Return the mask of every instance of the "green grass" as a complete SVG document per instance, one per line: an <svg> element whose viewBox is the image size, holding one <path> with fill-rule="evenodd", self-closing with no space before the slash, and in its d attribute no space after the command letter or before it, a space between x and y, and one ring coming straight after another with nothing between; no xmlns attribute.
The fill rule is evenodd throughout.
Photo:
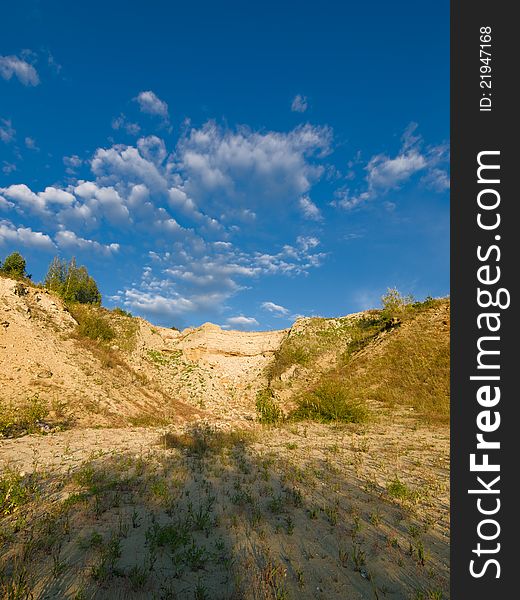
<svg viewBox="0 0 520 600"><path fill-rule="evenodd" d="M408 406L414 409L414 415L428 422L449 423L450 348L449 343L449 300L428 298L422 302L416 302L410 297L403 297L395 290L390 290L383 300L383 309L366 311L363 315L329 320L318 318L309 319L303 328L285 338L267 370L268 386L257 399L257 410L261 422L277 422L279 408L274 401L272 390L287 385L279 377L293 364L308 366L322 363L322 371L314 367L313 381L302 386L297 374L291 379L292 399L298 406L289 417L296 419L308 419L323 422L364 422L369 416L368 407L375 401L390 407Z"/></svg>
<svg viewBox="0 0 520 600"><path fill-rule="evenodd" d="M390 407L401 406L408 406L413 408L418 416L427 422L448 423L450 411L450 360L449 315L443 308L450 307L446 300L428 300L423 303L415 303L401 310L402 325L387 338L380 351L359 357L350 368L345 369L345 378L352 393L363 400L376 400Z"/></svg>
<svg viewBox="0 0 520 600"><path fill-rule="evenodd" d="M93 340L107 342L112 340L116 337L116 333L114 329L111 325L107 317L103 314L102 309L85 305L77 304L70 304L68 307L71 314L77 322L77 334L81 337Z"/></svg>
<svg viewBox="0 0 520 600"><path fill-rule="evenodd" d="M0 406L0 437L16 437L30 433L35 433L40 431L38 423L47 417L49 413L48 405L36 394L24 403L16 406L10 405L4 405Z"/></svg>
<svg viewBox="0 0 520 600"><path fill-rule="evenodd" d="M274 394L271 388L265 388L258 391L256 399L256 409L259 422L263 424L274 424L283 420L283 414L274 397Z"/></svg>
<svg viewBox="0 0 520 600"><path fill-rule="evenodd" d="M289 416L295 420L308 419L326 423L330 422L361 423L367 420L369 416L368 408L364 402L352 397L342 381L338 379L331 378L324 380L312 390L303 393L296 399L298 406Z"/></svg>
<svg viewBox="0 0 520 600"><path fill-rule="evenodd" d="M32 500L35 496L37 492L37 485L34 477L23 475L9 469L5 469L0 475L0 515L4 516L12 514Z"/></svg>

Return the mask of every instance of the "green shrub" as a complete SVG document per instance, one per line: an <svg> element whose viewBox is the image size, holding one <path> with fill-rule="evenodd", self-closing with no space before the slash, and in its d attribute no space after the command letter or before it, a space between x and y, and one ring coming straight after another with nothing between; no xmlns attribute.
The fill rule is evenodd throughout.
<svg viewBox="0 0 520 600"><path fill-rule="evenodd" d="M308 392L303 393L297 400L298 407L290 416L295 419L305 419L316 420L322 422L330 422L334 421L360 423L366 421L368 417L368 409L366 405L363 401L351 398L343 383L338 379L331 377L332 378L322 380L319 385L312 390Z"/></svg>
<svg viewBox="0 0 520 600"><path fill-rule="evenodd" d="M310 350L303 345L304 342L295 337L291 338L289 337L284 340L278 350L274 353L274 357L267 369L268 380L271 381L277 378L290 367L295 364L304 365L308 363L310 358Z"/></svg>
<svg viewBox="0 0 520 600"><path fill-rule="evenodd" d="M382 315L387 318L398 317L407 311L415 302L415 301L412 295L404 296L395 288L388 288L387 292L381 297L382 309Z"/></svg>
<svg viewBox="0 0 520 600"><path fill-rule="evenodd" d="M116 307L112 309L112 312L117 315L120 316L131 318L133 317L132 313L123 309L119 307Z"/></svg>
<svg viewBox="0 0 520 600"><path fill-rule="evenodd" d="M256 408L259 422L263 424L273 424L283 420L283 414L280 408L275 401L273 391L269 388L265 388L258 391L256 399Z"/></svg>
<svg viewBox="0 0 520 600"><path fill-rule="evenodd" d="M106 342L115 338L116 334L106 317L101 313L99 309L82 306L78 304L74 304L69 306L70 313L78 323L77 332L80 337L85 337L93 340Z"/></svg>

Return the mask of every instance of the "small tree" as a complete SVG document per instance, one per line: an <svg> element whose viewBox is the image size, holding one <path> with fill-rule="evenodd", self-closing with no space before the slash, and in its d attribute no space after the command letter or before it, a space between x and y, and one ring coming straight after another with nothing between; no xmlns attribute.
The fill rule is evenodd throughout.
<svg viewBox="0 0 520 600"><path fill-rule="evenodd" d="M67 265L65 260L62 261L59 257L55 257L49 266L44 282L45 287L51 291L61 295L63 291L63 286L66 279Z"/></svg>
<svg viewBox="0 0 520 600"><path fill-rule="evenodd" d="M0 269L5 275L16 278L30 278L26 272L26 262L22 255L18 252L14 252L6 257L3 264Z"/></svg>
<svg viewBox="0 0 520 600"><path fill-rule="evenodd" d="M55 257L49 267L45 280L45 287L50 290L58 294L67 302L76 302L84 304L100 304L102 298L95 280L89 275L86 267L82 266L78 267L73 257L68 263L64 260L60 260L59 257Z"/></svg>
<svg viewBox="0 0 520 600"><path fill-rule="evenodd" d="M387 292L381 298L383 308L383 312L388 316L395 316L403 312L408 306L414 302L414 299L412 295L404 296L395 288L388 288Z"/></svg>

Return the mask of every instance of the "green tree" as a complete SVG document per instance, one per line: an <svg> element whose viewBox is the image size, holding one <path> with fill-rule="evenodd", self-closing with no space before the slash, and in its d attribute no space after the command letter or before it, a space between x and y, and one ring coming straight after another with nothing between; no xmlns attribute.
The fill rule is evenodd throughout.
<svg viewBox="0 0 520 600"><path fill-rule="evenodd" d="M1 265L0 270L6 275L17 278L31 278L26 272L26 262L22 255L18 252L14 252L6 257L4 261L3 265Z"/></svg>
<svg viewBox="0 0 520 600"><path fill-rule="evenodd" d="M61 295L63 291L63 287L66 280L67 268L67 263L65 260L61 260L59 257L55 257L49 266L44 282L45 287L49 290Z"/></svg>
<svg viewBox="0 0 520 600"><path fill-rule="evenodd" d="M75 258L73 258L68 262L55 256L49 267L45 280L45 287L50 290L58 294L67 302L76 302L84 304L100 304L102 298L95 280L89 274L85 266L77 266Z"/></svg>

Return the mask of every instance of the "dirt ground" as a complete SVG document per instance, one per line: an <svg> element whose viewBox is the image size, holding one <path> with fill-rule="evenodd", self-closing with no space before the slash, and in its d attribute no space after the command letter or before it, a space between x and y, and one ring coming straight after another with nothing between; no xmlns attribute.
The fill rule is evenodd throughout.
<svg viewBox="0 0 520 600"><path fill-rule="evenodd" d="M36 598L307 598L396 599L447 598L449 565L449 508L448 431L444 428L429 429L403 415L392 422L366 426L302 424L272 428L253 426L243 433L197 425L194 429L90 429L43 436L30 436L2 442L2 466L35 481L37 499L23 515L15 513L4 525L3 540L16 536L9 549L11 557L26 555L39 566L36 574L24 574ZM198 449L193 440L206 439L209 446Z"/></svg>

